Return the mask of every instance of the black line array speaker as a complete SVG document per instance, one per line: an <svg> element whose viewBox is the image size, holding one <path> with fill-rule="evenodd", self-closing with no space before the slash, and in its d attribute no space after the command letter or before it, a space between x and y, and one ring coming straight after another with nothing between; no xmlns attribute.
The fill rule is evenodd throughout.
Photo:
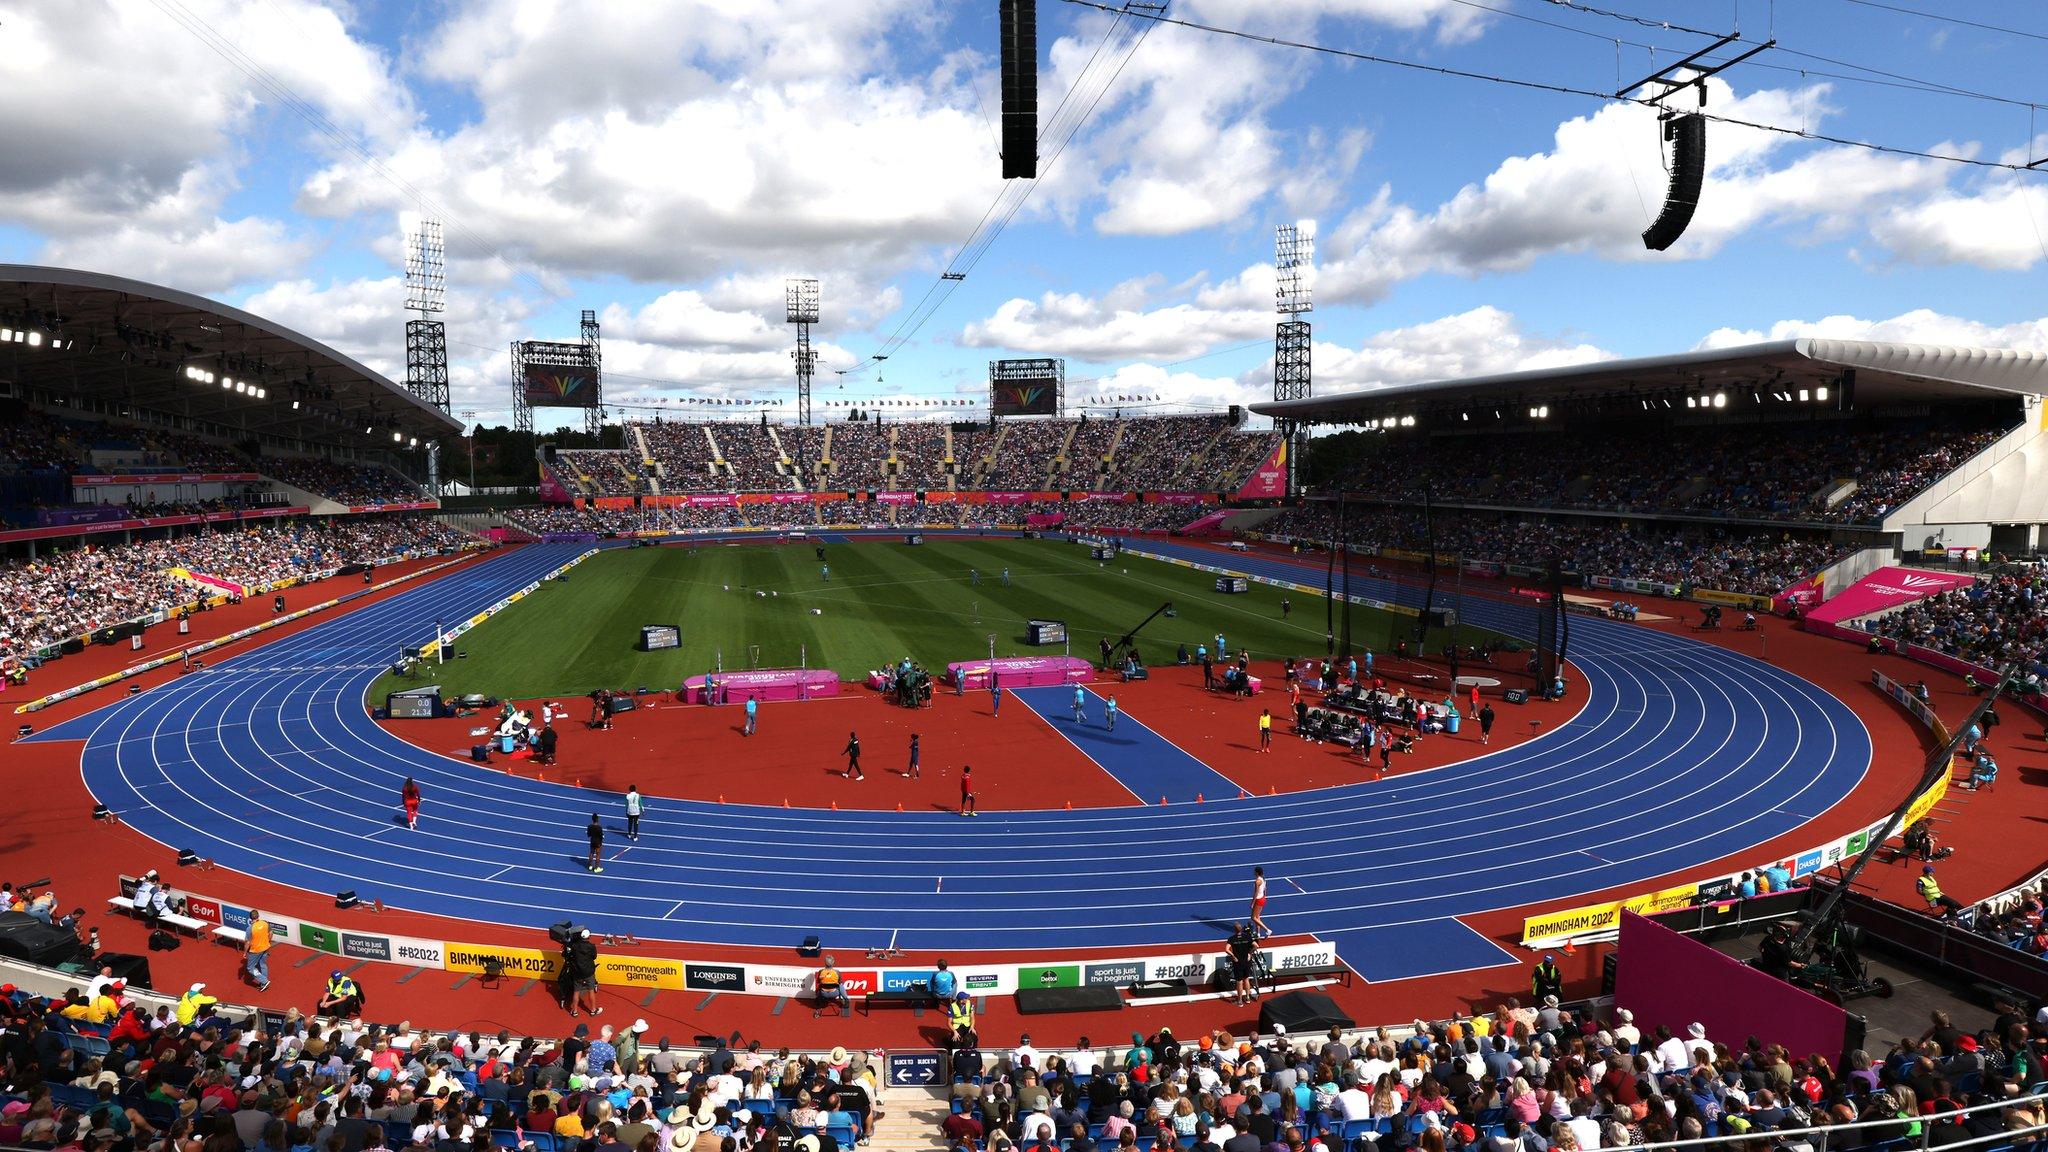
<svg viewBox="0 0 2048 1152"><path fill-rule="evenodd" d="M1675 115L1664 122L1664 136L1672 145L1669 183L1666 200L1660 214L1641 235L1648 250L1665 251L1679 239L1688 227L1698 203L1704 175L1706 123L1704 117L1696 113Z"/></svg>
<svg viewBox="0 0 2048 1152"><path fill-rule="evenodd" d="M1004 179L1037 177L1037 62L1035 0L1000 0L1002 131L1002 175Z"/></svg>

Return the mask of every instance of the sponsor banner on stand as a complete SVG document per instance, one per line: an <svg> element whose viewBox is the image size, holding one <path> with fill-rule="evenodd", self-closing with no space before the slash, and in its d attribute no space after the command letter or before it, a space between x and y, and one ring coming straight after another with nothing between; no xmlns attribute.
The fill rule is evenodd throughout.
<svg viewBox="0 0 2048 1152"><path fill-rule="evenodd" d="M735 982L707 990L743 992L744 970L734 966L688 965L681 961L658 958L612 955L599 955L596 980L602 985L672 990L700 987L687 982L686 969L703 968L705 980L718 984L720 971L731 971Z"/></svg>
<svg viewBox="0 0 2048 1152"><path fill-rule="evenodd" d="M1771 598L1767 597L1734 593L1711 589L1695 588L1690 591L1690 598L1699 601L1737 607L1748 611L1767 612L1771 610Z"/></svg>
<svg viewBox="0 0 2048 1152"><path fill-rule="evenodd" d="M1016 985L1019 989L1036 988L1073 988L1081 985L1080 965L1075 964L1048 965L1020 967L1015 970Z"/></svg>
<svg viewBox="0 0 2048 1152"><path fill-rule="evenodd" d="M809 990L813 970L783 966L749 966L747 991L751 994L794 997L805 995Z"/></svg>
<svg viewBox="0 0 2048 1152"><path fill-rule="evenodd" d="M885 992L912 991L919 985L927 987L934 974L933 970L918 969L914 970L885 970L881 972L881 990Z"/></svg>
<svg viewBox="0 0 2048 1152"><path fill-rule="evenodd" d="M1139 982L1143 977L1143 962L1133 960L1088 964L1083 967L1083 983L1089 986L1107 985L1120 987Z"/></svg>
<svg viewBox="0 0 2048 1152"><path fill-rule="evenodd" d="M482 974L486 971L486 961L493 961L505 975L553 980L560 975L560 957L558 952L506 946L468 944L443 942L444 966L447 971Z"/></svg>
<svg viewBox="0 0 2048 1152"><path fill-rule="evenodd" d="M842 990L849 996L862 996L880 989L880 981L878 973L874 970L842 970Z"/></svg>
<svg viewBox="0 0 2048 1152"><path fill-rule="evenodd" d="M744 992L747 985L745 968L738 965L731 965L690 962L681 965L681 986L693 990L720 992Z"/></svg>
<svg viewBox="0 0 2048 1152"><path fill-rule="evenodd" d="M150 473L107 475L76 475L70 478L73 485L86 487L114 485L194 484L203 483L250 482L262 479L256 472L233 472L229 473Z"/></svg>
<svg viewBox="0 0 2048 1152"><path fill-rule="evenodd" d="M872 493L872 498L876 503L905 505L915 503L915 493L894 491Z"/></svg>

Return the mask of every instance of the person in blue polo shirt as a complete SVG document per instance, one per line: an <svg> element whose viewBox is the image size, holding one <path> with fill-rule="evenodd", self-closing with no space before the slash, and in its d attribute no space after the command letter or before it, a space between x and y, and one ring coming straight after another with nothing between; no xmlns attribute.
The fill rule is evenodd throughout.
<svg viewBox="0 0 2048 1152"><path fill-rule="evenodd" d="M949 1003L957 992L957 979L944 959L939 959L929 984L929 990L934 998Z"/></svg>
<svg viewBox="0 0 2048 1152"><path fill-rule="evenodd" d="M1084 722L1086 717L1085 698L1085 691L1081 686L1075 685L1073 701L1073 712L1076 723Z"/></svg>
<svg viewBox="0 0 2048 1152"><path fill-rule="evenodd" d="M757 726L757 719L758 703L755 695L750 694L745 703L745 719L743 735L750 736L756 733Z"/></svg>

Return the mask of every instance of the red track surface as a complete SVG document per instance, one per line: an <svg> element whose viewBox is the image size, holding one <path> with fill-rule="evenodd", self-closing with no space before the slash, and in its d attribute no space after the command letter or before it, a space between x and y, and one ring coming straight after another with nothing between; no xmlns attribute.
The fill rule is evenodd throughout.
<svg viewBox="0 0 2048 1152"><path fill-rule="evenodd" d="M736 733L738 711L669 707L622 717L613 733L566 733L562 774L589 784L751 802L825 803L951 807L958 790L943 773L972 750L985 803L992 809L1129 802L1126 796L1024 708L991 720L985 697L942 698L933 709L911 714L857 694L842 700L764 708L762 734L748 741ZM63 904L87 907L109 950L142 951L143 931L125 918L98 915L118 873L158 867L175 883L328 922L370 924L374 913L334 911L329 899L248 877L176 870L172 853L125 828L93 824L79 776L76 744L10 748L16 813L0 845L0 874L19 881L52 874ZM1767 651L1769 661L1807 677L1851 704L1869 727L1879 755L1871 773L1846 802L1801 832L1700 873L1758 863L1866 824L1897 804L1926 751L1914 723L1866 682L1872 666L1909 681L1929 671L1895 657L1874 657L1771 621L1760 634L1695 634L1714 643ZM1177 739L1249 789L1309 787L1357 779L1355 761L1281 737L1270 756L1252 751L1255 707L1201 693L1184 670L1162 669L1150 683L1117 686L1120 704ZM1964 847L1942 870L1947 889L1965 898L2002 888L2040 863L2024 858L2048 815L2035 786L2048 778L2048 760L2038 739L2019 739L2015 714L1994 741L2006 769L1998 793L1953 804L1961 820L1947 834ZM614 1018L642 1016L679 1041L700 1033L740 1031L774 1042L916 1045L936 1039L935 1020L900 1011L810 1026L806 1008L792 1004L778 1017L768 998L664 991L643 1006L642 992L601 994ZM357 971L377 1019L555 1034L565 1021L542 987L486 990L444 972L426 972L400 985L405 969L372 964ZM1506 995L1527 995L1527 967L1511 966L1457 976L1331 991L1360 1022L1385 1022L1491 1006ZM1055 1044L1081 1032L1100 1038L1169 1023L1179 1030L1248 1026L1256 1012L1212 1003L1128 1010L1115 1017L1022 1021L996 1002L985 1017L984 1034L998 1045L1023 1026ZM189 943L179 952L152 955L159 987L206 979L219 991L234 989L235 954L226 948ZM542 945L533 932L393 912L373 920L377 929L430 937ZM289 946L274 960L271 992L238 996L277 1006L310 1004L328 963ZM127 651L102 649L52 665L27 694L39 694L128 663ZM860 728L875 771L861 786L840 780L833 757L841 727ZM1397 771L1472 755L1469 737L1425 741L1423 754L1397 760ZM913 783L893 775L911 724L924 734L925 779ZM467 721L412 725L430 747L467 748ZM194 628L224 633L268 614L268 603L203 616ZM1502 941L1514 940L1527 909L1472 918L1473 927ZM1571 983L1583 988L1599 978L1599 949L1559 958ZM1548 710L1502 706L1496 743ZM794 963L793 953L695 948L692 954ZM1946 682L1936 701L1944 716L1960 715L1968 700ZM106 702L104 692L38 715L43 723ZM655 748L680 742L692 749L686 763ZM1589 893L1581 903L1633 893Z"/></svg>
<svg viewBox="0 0 2048 1152"><path fill-rule="evenodd" d="M1133 796L1014 696L995 717L987 693L937 694L932 707L913 711L892 706L866 688L847 684L840 698L762 705L756 736L742 736L742 708L676 704L670 697L644 697L654 706L619 716L612 731L587 730L588 702L569 699L571 723L559 723L558 765L543 769L525 759L493 760L512 773L622 792L631 784L650 795L765 805L954 811L958 803L957 768L972 763L981 807L990 811L1136 804ZM1292 725L1285 691L1248 699L1203 691L1198 667L1153 669L1152 679L1125 684L1104 676L1094 691L1116 695L1121 711L1164 734L1246 790L1261 795L1354 783L1371 777L1354 751L1277 735L1270 754L1256 750L1259 710L1272 708L1280 732ZM466 758L473 728L494 718L486 716L386 723L388 729L422 748ZM1392 775L1453 763L1482 753L1475 725L1458 736L1428 736L1414 754L1394 756ZM1505 710L1493 733L1493 749L1514 745L1571 717L1577 707L1535 706ZM839 752L850 729L860 732L868 780L846 781ZM910 733L920 735L921 777L904 778ZM1261 670L1281 681L1279 665ZM537 715L540 701L521 701Z"/></svg>

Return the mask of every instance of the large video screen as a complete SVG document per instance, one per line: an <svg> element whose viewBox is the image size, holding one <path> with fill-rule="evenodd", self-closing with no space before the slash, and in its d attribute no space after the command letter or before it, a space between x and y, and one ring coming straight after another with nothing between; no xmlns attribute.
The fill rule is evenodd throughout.
<svg viewBox="0 0 2048 1152"><path fill-rule="evenodd" d="M526 403L531 407L560 407L583 408L595 407L598 402L594 371L584 366L529 365L524 365L522 382Z"/></svg>
<svg viewBox="0 0 2048 1152"><path fill-rule="evenodd" d="M1057 382L1052 376L1042 378L996 383L991 386L993 414L999 416L1057 415Z"/></svg>

